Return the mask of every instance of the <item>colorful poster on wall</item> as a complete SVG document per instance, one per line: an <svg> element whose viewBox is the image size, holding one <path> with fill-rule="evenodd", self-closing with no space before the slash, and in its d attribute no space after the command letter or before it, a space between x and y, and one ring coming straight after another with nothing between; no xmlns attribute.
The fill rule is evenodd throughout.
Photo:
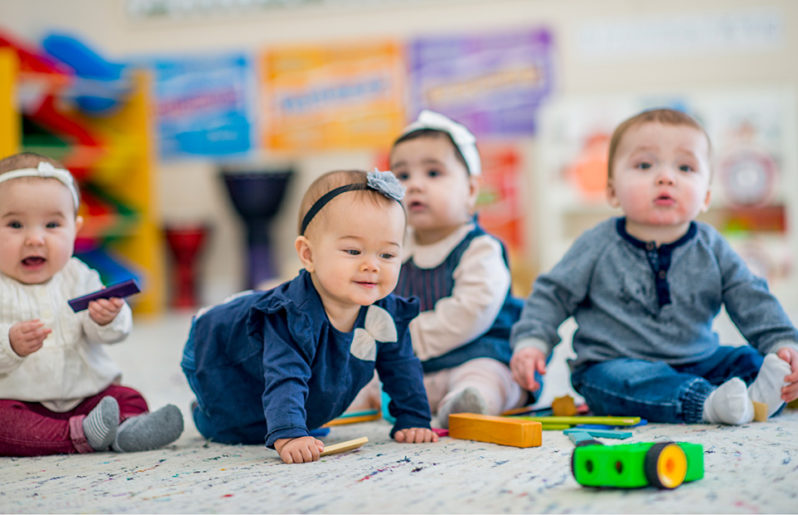
<svg viewBox="0 0 798 515"><path fill-rule="evenodd" d="M401 44L393 41L371 41L348 44L291 46L269 49L262 56L262 94L263 145L270 150L296 152L309 150L371 148L388 146L405 124L403 95L405 90L405 71Z"/></svg>
<svg viewBox="0 0 798 515"><path fill-rule="evenodd" d="M425 108L440 112L466 125L477 135L506 135L513 136L534 134L537 107L552 89L553 45L551 33L546 28L480 35L420 38L410 43L408 53L410 70L411 106L410 119L414 119L418 112Z"/></svg>
<svg viewBox="0 0 798 515"><path fill-rule="evenodd" d="M251 150L253 129L251 115L254 111L254 77L250 57L240 53L218 55L165 58L161 57L148 61L154 73L154 85L159 153L163 159L198 156L205 158L226 157L244 154Z"/></svg>
<svg viewBox="0 0 798 515"><path fill-rule="evenodd" d="M517 148L512 144L480 144L480 151L483 167L483 174L477 204L479 220L483 228L503 241L511 254L522 252L524 248L524 234L523 225L524 213L520 202L522 187L521 182L521 159Z"/></svg>

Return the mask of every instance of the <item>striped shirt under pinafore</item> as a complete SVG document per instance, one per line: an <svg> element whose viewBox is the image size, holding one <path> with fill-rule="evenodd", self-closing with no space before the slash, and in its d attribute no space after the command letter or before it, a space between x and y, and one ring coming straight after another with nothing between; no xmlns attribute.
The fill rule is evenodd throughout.
<svg viewBox="0 0 798 515"><path fill-rule="evenodd" d="M417 266L412 257L402 265L399 280L394 293L406 297L416 296L419 300L422 312L434 309L435 303L442 298L451 296L454 286L453 274L465 252L474 238L485 235L495 238L476 225L440 264L433 268L425 269ZM472 359L484 357L495 359L504 363L509 363L512 353L509 343L509 336L512 325L518 320L524 302L512 296L509 286L504 303L492 326L480 336L442 355L422 362L425 373L452 368ZM500 242L505 265L509 267L505 246Z"/></svg>

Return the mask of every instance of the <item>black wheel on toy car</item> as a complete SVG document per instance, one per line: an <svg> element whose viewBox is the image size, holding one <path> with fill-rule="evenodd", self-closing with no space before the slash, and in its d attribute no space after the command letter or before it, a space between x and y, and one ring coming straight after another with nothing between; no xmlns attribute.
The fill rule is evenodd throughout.
<svg viewBox="0 0 798 515"><path fill-rule="evenodd" d="M604 445L603 443L597 440L593 439L583 440L575 444L575 448L572 454L571 461L571 470L572 476L576 477L575 472L575 458L576 448L581 447L587 445Z"/></svg>
<svg viewBox="0 0 798 515"><path fill-rule="evenodd" d="M687 467L687 459L685 453L679 445L673 442L663 442L652 445L646 452L644 459L644 473L648 483L661 489L672 489L677 487L682 484L686 475Z"/></svg>

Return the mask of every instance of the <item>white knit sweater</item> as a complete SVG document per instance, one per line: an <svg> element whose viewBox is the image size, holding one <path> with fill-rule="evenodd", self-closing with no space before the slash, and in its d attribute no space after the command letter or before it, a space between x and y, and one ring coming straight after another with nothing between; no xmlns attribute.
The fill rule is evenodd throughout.
<svg viewBox="0 0 798 515"><path fill-rule="evenodd" d="M25 285L0 273L0 398L39 402L52 411L62 412L72 409L85 398L98 393L121 377L121 371L106 353L102 344L122 341L132 330L132 313L127 303L112 322L102 327L91 320L87 309L75 314L66 302L71 299L103 288L98 273L77 259L72 258L63 269L45 284ZM39 350L25 357L18 356L10 346L9 329L14 323L38 318L52 331Z"/></svg>

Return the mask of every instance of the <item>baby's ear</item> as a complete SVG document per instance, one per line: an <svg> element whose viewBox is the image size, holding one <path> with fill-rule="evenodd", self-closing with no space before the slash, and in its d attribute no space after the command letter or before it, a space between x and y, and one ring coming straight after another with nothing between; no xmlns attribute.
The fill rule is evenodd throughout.
<svg viewBox="0 0 798 515"><path fill-rule="evenodd" d="M701 212L705 212L709 209L711 197L711 191L712 190L708 189L705 196L704 203L701 209Z"/></svg>
<svg viewBox="0 0 798 515"><path fill-rule="evenodd" d="M299 258L303 266L308 272L312 273L314 269L313 262L313 255L311 243L305 236L298 236L295 241L295 247Z"/></svg>
<svg viewBox="0 0 798 515"><path fill-rule="evenodd" d="M75 229L76 233L80 231L83 226L84 222L84 220L82 216L76 216L75 221Z"/></svg>
<svg viewBox="0 0 798 515"><path fill-rule="evenodd" d="M469 175L468 180L469 184L468 205L469 211L473 214L476 208L476 204L481 184L481 180L480 176Z"/></svg>
<svg viewBox="0 0 798 515"><path fill-rule="evenodd" d="M620 206L620 204L616 196L614 187L612 179L608 177L606 189L605 191L608 202L612 207L616 208Z"/></svg>

